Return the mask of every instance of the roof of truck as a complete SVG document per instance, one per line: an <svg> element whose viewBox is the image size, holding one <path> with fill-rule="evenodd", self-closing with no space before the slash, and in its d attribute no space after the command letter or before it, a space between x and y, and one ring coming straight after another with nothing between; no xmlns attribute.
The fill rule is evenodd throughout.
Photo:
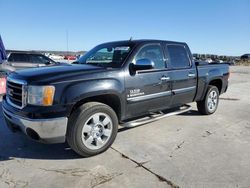
<svg viewBox="0 0 250 188"><path fill-rule="evenodd" d="M139 39L135 40L129 40L115 41L104 43L103 44L111 43L115 43L119 44L120 43L131 43L136 44L145 43L149 42L148 43L160 42L164 42L168 43L172 44L170 43L177 44L186 44L185 42L181 42L171 41L165 40L149 39Z"/></svg>

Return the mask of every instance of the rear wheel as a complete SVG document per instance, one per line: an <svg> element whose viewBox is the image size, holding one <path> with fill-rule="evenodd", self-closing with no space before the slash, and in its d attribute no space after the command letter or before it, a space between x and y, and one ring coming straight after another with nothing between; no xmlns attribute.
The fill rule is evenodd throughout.
<svg viewBox="0 0 250 188"><path fill-rule="evenodd" d="M219 101L219 92L217 87L209 85L207 91L205 98L201 101L198 101L197 104L198 111L202 114L207 115L213 114L217 109Z"/></svg>
<svg viewBox="0 0 250 188"><path fill-rule="evenodd" d="M94 102L90 102L82 105L73 113L69 119L67 135L67 139L68 143L73 150L80 155L86 157L96 155L108 149L114 141L117 134L118 126L118 120L116 114L111 107L101 103Z"/></svg>

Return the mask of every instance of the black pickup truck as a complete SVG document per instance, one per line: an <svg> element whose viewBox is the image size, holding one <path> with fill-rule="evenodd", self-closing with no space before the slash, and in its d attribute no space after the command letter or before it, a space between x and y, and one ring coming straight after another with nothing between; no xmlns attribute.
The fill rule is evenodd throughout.
<svg viewBox="0 0 250 188"><path fill-rule="evenodd" d="M66 141L74 151L83 156L91 156L103 152L111 146L117 134L118 124L123 125L130 120L167 109L172 109L191 102L197 102L198 111L202 114L213 114L217 108L220 94L226 92L228 86L229 68L228 64L215 64L207 65L194 62L189 49L186 43L155 40L131 40L106 43L99 45L88 52L73 64L54 67L48 67L23 70L11 73L7 79L7 91L2 103L3 111L7 125L13 130L20 129L32 139L46 143L61 143Z"/></svg>

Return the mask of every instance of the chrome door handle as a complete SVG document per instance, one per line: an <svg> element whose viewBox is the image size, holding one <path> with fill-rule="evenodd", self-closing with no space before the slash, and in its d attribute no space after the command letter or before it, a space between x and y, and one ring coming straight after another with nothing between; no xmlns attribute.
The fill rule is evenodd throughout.
<svg viewBox="0 0 250 188"><path fill-rule="evenodd" d="M158 86L163 84L163 82L168 82L166 81L170 80L170 77L166 76L162 76L159 80L161 81L153 86Z"/></svg>
<svg viewBox="0 0 250 188"><path fill-rule="evenodd" d="M170 77L167 77L163 76L163 78L162 76L160 80L162 81L166 81L170 80Z"/></svg>
<svg viewBox="0 0 250 188"><path fill-rule="evenodd" d="M195 77L195 74L194 73L190 73L189 72L188 77Z"/></svg>

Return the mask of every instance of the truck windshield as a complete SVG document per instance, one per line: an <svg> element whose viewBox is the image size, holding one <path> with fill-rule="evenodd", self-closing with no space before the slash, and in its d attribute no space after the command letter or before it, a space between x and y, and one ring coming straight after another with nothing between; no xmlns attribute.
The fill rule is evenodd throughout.
<svg viewBox="0 0 250 188"><path fill-rule="evenodd" d="M77 63L82 64L90 64L103 67L120 68L124 62L128 55L131 50L132 46L131 44L124 44L126 45L120 44L114 44L111 43L107 44L100 45L94 48L88 52L83 56L79 59Z"/></svg>

